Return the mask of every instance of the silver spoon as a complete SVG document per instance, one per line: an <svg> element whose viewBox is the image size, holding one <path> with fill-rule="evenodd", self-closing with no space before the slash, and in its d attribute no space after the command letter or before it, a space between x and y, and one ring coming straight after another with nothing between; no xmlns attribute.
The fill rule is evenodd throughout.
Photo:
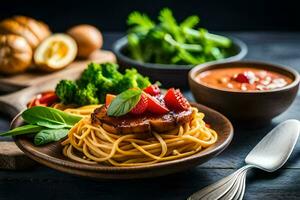
<svg viewBox="0 0 300 200"><path fill-rule="evenodd" d="M199 193L197 196L198 199L204 199L213 200L218 199L229 193L232 188L233 187L237 187L237 183L240 176L243 172L247 170L248 166L245 166L236 171L236 172L225 178L220 180L219 184L215 184L208 186L205 188L199 191ZM228 178L227 180L225 179Z"/></svg>
<svg viewBox="0 0 300 200"><path fill-rule="evenodd" d="M260 141L248 155L244 161L248 164L241 168L234 173L220 180L214 184L208 186L190 196L187 200L212 199L219 199L227 193L233 187L235 182L241 174L245 171L245 173L252 168L258 168L268 172L273 172L282 167L289 157L297 141L299 135L300 129L300 124L298 120L287 120L277 126ZM242 192L240 200L242 198L244 193Z"/></svg>
<svg viewBox="0 0 300 200"><path fill-rule="evenodd" d="M245 170L238 176L237 180L238 184L237 186L230 189L231 190L219 199L221 200L225 200L229 199L236 200L242 199L245 189L245 182L246 178L247 170Z"/></svg>

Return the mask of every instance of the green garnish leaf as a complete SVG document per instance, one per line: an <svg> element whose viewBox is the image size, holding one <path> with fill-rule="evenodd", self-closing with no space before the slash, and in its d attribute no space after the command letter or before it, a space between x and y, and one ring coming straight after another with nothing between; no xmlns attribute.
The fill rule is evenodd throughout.
<svg viewBox="0 0 300 200"><path fill-rule="evenodd" d="M15 136L25 134L29 134L38 132L44 129L43 127L37 125L33 125L29 124L27 125L21 126L14 129L10 130L6 132L0 133L0 136Z"/></svg>
<svg viewBox="0 0 300 200"><path fill-rule="evenodd" d="M70 128L81 119L81 117L69 114L54 108L40 106L36 106L26 110L22 113L22 117L27 123L37 125L48 128L57 129L66 128Z"/></svg>
<svg viewBox="0 0 300 200"><path fill-rule="evenodd" d="M65 137L72 126L78 122L82 118L79 116L75 116L53 108L40 106L36 106L26 110L22 113L22 117L28 124L0 134L0 136L13 136L25 134L35 134L34 141L34 145L42 145L50 142L57 141Z"/></svg>
<svg viewBox="0 0 300 200"><path fill-rule="evenodd" d="M67 136L69 129L44 129L46 130L42 130L37 133L34 138L34 144L37 145L41 145L49 143L55 141L57 141Z"/></svg>
<svg viewBox="0 0 300 200"><path fill-rule="evenodd" d="M131 111L137 104L138 103L140 99L142 94L142 90L133 88L135 89L131 89L127 90L116 96L117 97L113 100L108 108L107 112L108 116L112 116L116 117L124 115Z"/></svg>

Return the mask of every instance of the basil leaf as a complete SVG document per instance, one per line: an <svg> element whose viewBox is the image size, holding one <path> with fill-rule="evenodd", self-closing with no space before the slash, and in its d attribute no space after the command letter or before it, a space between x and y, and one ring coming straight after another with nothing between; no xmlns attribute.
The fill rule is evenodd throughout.
<svg viewBox="0 0 300 200"><path fill-rule="evenodd" d="M27 125L21 126L6 132L0 133L0 136L14 136L19 135L32 133L36 133L44 129L43 127L36 125L32 125L31 124Z"/></svg>
<svg viewBox="0 0 300 200"><path fill-rule="evenodd" d="M41 145L56 141L57 141L67 136L69 129L44 129L46 130L42 130L35 135L34 140L34 144L37 145Z"/></svg>
<svg viewBox="0 0 300 200"><path fill-rule="evenodd" d="M22 117L26 122L30 124L34 124L49 128L57 129L66 128L70 128L81 119L81 117L69 114L59 110L53 108L41 106L36 106L26 110L22 113Z"/></svg>
<svg viewBox="0 0 300 200"><path fill-rule="evenodd" d="M121 116L126 114L129 112L136 106L140 99L142 94L142 90L138 89L130 89L123 92L116 96L117 97L113 100L108 108L107 112L108 116Z"/></svg>

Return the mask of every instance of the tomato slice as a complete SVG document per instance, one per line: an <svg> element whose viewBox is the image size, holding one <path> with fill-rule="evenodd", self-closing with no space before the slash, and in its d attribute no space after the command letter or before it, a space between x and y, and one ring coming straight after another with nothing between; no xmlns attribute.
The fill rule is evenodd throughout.
<svg viewBox="0 0 300 200"><path fill-rule="evenodd" d="M51 92L53 91L49 92L42 93L40 99L39 97L39 102L42 104L51 105L58 100L58 96L54 93L56 92Z"/></svg>
<svg viewBox="0 0 300 200"><path fill-rule="evenodd" d="M105 106L107 107L108 109L108 107L113 100L113 99L117 96L112 94L108 94L106 95Z"/></svg>
<svg viewBox="0 0 300 200"><path fill-rule="evenodd" d="M165 114L169 112L169 109L162 103L154 97L153 97L149 95L147 96L148 98L148 108L147 110L152 113L157 114Z"/></svg>
<svg viewBox="0 0 300 200"><path fill-rule="evenodd" d="M58 96L56 95L54 91L47 91L49 92L44 92L38 95L28 103L27 107L32 108L30 107L37 106L50 106L58 100Z"/></svg>
<svg viewBox="0 0 300 200"><path fill-rule="evenodd" d="M142 114L143 113L147 110L148 104L148 99L146 95L144 94L142 94L140 99L136 106L130 111L130 113L138 115L138 114Z"/></svg>
<svg viewBox="0 0 300 200"><path fill-rule="evenodd" d="M174 109L172 110L179 111L188 110L190 107L190 105L186 98L183 96L179 89L175 90L174 88L170 88L166 93L164 97L164 100L166 104L169 109Z"/></svg>
<svg viewBox="0 0 300 200"><path fill-rule="evenodd" d="M151 95L151 96L155 96L161 93L159 87L158 86L154 84L155 85L151 85L144 89L143 91Z"/></svg>

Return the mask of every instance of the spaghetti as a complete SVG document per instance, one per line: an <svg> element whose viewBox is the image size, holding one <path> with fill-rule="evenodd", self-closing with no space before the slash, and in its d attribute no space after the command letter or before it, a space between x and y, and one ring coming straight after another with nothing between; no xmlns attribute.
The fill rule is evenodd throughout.
<svg viewBox="0 0 300 200"><path fill-rule="evenodd" d="M105 163L109 165L125 167L126 166L138 166L145 165L177 159L191 155L204 149L215 143L218 137L216 132L207 126L203 120L204 114L193 108L193 116L191 121L175 128L174 130L163 133L152 132L152 137L144 139L139 138L137 134L120 135L108 132L101 126L94 126L91 121L91 114L99 105L86 106L79 108L75 108L65 107L61 105L56 105L56 108L60 108L66 112L82 116L84 117L69 131L67 139L62 142L63 147L63 154L70 159L83 163L90 164Z"/></svg>

